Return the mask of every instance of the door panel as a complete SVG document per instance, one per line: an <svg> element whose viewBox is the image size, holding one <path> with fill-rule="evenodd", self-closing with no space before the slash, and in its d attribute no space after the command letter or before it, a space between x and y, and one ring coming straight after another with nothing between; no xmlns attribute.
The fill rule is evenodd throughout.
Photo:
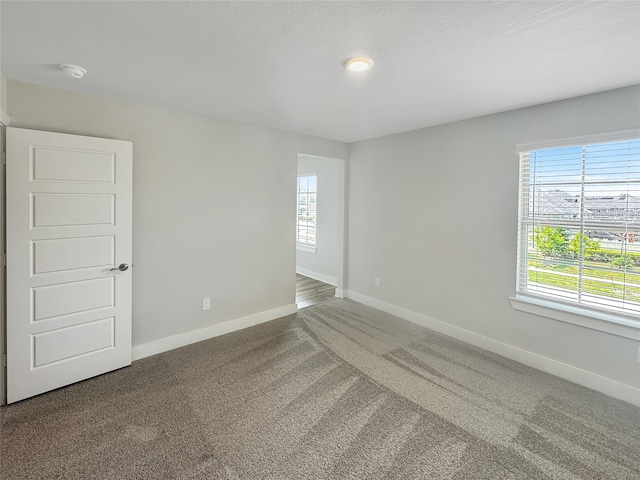
<svg viewBox="0 0 640 480"><path fill-rule="evenodd" d="M115 157L112 153L75 151L71 149L54 149L35 146L33 150L33 180L38 181L86 182L97 182L113 184L115 179Z"/></svg>
<svg viewBox="0 0 640 480"><path fill-rule="evenodd" d="M131 364L131 271L110 270L121 263L131 264L132 198L132 144L128 142L13 128L7 128L7 399L9 403Z"/></svg>
<svg viewBox="0 0 640 480"><path fill-rule="evenodd" d="M114 348L114 317L103 319L41 333L34 335L34 350L35 354L33 368L41 367L65 360L95 352L104 349Z"/></svg>
<svg viewBox="0 0 640 480"><path fill-rule="evenodd" d="M115 306L114 278L111 277L79 281L33 288L33 322L64 315L87 312L95 309Z"/></svg>
<svg viewBox="0 0 640 480"><path fill-rule="evenodd" d="M33 255L32 262L34 274L46 273L102 266L109 266L115 264L115 236L95 236L63 239L37 240L32 242L33 248Z"/></svg>
<svg viewBox="0 0 640 480"><path fill-rule="evenodd" d="M114 195L65 194L32 194L32 209L33 227L67 226L84 225L114 225Z"/></svg>

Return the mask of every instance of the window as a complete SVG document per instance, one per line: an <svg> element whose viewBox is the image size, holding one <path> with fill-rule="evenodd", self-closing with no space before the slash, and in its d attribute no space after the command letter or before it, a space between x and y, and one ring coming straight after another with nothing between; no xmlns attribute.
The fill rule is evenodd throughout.
<svg viewBox="0 0 640 480"><path fill-rule="evenodd" d="M298 244L305 246L316 246L316 213L317 175L312 174L310 175L302 175L298 176L297 196L297 227L296 240Z"/></svg>
<svg viewBox="0 0 640 480"><path fill-rule="evenodd" d="M552 301L556 308L580 307L580 313L605 313L601 318L608 318L607 314L640 316L640 134L635 131L599 137L597 141L566 146L540 146L520 149L520 184L517 298L529 297Z"/></svg>

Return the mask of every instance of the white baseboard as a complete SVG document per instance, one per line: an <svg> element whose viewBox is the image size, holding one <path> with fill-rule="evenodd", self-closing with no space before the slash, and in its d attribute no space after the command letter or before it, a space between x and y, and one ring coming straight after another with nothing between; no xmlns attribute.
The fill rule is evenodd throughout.
<svg viewBox="0 0 640 480"><path fill-rule="evenodd" d="M137 360L204 340L229 333L289 315L297 312L297 308L295 304L291 304L231 320L221 322L206 328L195 330L134 346L132 353L132 360Z"/></svg>
<svg viewBox="0 0 640 480"><path fill-rule="evenodd" d="M470 344L484 349L556 376L603 393L612 397L640 406L640 389L602 376L594 373L490 338L473 332L426 316L350 290L346 292L348 298L363 304L377 309Z"/></svg>
<svg viewBox="0 0 640 480"><path fill-rule="evenodd" d="M337 278L331 276L316 272L312 271L302 267L296 266L296 273L331 285L337 286Z"/></svg>
<svg viewBox="0 0 640 480"><path fill-rule="evenodd" d="M347 290L336 288L335 293L335 297L340 298L346 298L347 296Z"/></svg>

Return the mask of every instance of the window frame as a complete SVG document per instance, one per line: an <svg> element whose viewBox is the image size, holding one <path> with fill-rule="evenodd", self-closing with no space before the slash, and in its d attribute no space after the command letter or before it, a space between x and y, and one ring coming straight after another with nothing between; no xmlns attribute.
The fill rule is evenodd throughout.
<svg viewBox="0 0 640 480"><path fill-rule="evenodd" d="M296 249L303 252L315 254L317 250L317 208L318 186L318 176L317 172L310 172L306 173L300 173L297 175L296 194ZM314 243L304 242L300 242L298 233L300 225L299 222L299 208L300 204L299 201L300 197L299 184L300 186L299 179L302 177L315 177L315 199L316 209L314 214L315 218L315 223L314 227L315 233L315 239Z"/></svg>
<svg viewBox="0 0 640 480"><path fill-rule="evenodd" d="M518 236L516 266L516 291L514 295L509 297L512 307L517 310L537 315L635 340L640 340L640 316L626 312L617 312L564 301L550 296L538 295L525 292L520 283L522 279L521 271L523 255L523 250L528 250L528 235L522 233L531 226L524 217L527 212L523 211L524 202L528 201L529 189L529 184L523 177L522 173L521 154L537 150L640 139L640 129L634 129L602 134L566 138L549 141L524 144L520 144L516 146L519 164L518 219ZM566 225L561 221L563 227L570 228L570 221Z"/></svg>

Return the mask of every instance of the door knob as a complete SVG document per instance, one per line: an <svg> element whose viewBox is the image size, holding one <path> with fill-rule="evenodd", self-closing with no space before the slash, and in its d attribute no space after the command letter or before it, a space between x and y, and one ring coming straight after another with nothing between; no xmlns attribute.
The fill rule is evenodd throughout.
<svg viewBox="0 0 640 480"><path fill-rule="evenodd" d="M128 270L129 266L125 263L123 263L116 267L112 268L108 271L124 271Z"/></svg>

